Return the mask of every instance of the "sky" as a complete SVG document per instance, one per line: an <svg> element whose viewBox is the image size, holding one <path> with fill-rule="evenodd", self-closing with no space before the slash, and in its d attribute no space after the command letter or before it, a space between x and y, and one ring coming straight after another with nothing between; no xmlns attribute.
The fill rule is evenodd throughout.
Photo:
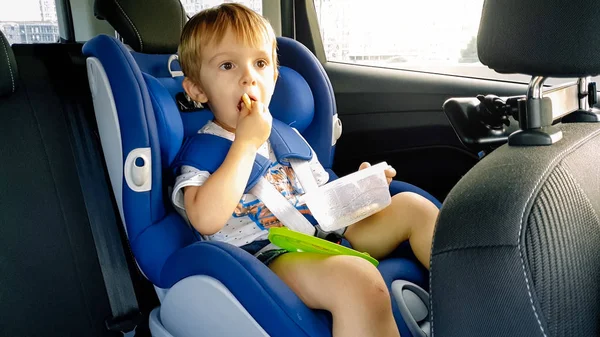
<svg viewBox="0 0 600 337"><path fill-rule="evenodd" d="M3 8L0 12L0 21L36 21L41 20L40 13L39 4L39 0L0 0L0 8Z"/></svg>

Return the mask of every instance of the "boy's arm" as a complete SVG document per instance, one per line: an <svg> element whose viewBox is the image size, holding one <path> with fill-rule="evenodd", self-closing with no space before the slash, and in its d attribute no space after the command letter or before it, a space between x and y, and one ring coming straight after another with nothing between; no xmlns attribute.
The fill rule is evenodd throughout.
<svg viewBox="0 0 600 337"><path fill-rule="evenodd" d="M240 113L235 134L235 139L224 161L218 169L199 187L191 186L184 189L184 205L189 220L196 230L203 235L211 235L221 230L231 216L245 189L251 172L258 148L268 139L271 130L272 118L268 109L261 102L252 102L250 106L244 105Z"/></svg>
<svg viewBox="0 0 600 337"><path fill-rule="evenodd" d="M256 150L251 144L241 141L234 141L222 165L206 180L202 186L189 186L184 189L184 202L187 215L194 228L203 235L211 235L222 229L237 205L244 191L252 169L256 154Z"/></svg>

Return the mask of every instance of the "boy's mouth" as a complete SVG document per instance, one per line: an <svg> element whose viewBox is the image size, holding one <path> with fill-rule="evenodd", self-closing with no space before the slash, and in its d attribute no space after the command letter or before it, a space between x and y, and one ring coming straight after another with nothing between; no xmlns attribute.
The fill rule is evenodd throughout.
<svg viewBox="0 0 600 337"><path fill-rule="evenodd" d="M245 104L243 99L241 97L240 100L238 103L237 108L238 112L240 112L244 106ZM257 101L256 97L252 95L248 94L248 96L250 99L250 101Z"/></svg>

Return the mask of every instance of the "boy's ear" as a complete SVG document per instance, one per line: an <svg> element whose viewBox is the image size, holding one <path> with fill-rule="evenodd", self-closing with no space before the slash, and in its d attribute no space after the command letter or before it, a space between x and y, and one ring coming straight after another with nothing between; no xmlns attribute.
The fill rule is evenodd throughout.
<svg viewBox="0 0 600 337"><path fill-rule="evenodd" d="M192 80L187 77L185 77L182 84L183 87L188 96L193 100L200 103L205 103L209 100L208 99L205 93L199 85L195 84Z"/></svg>

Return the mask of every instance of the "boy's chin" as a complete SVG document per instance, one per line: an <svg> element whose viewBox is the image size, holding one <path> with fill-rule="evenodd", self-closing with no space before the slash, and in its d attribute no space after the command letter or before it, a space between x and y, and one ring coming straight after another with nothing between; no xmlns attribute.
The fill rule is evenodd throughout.
<svg viewBox="0 0 600 337"><path fill-rule="evenodd" d="M235 129L237 126L237 117L233 122L225 119L220 118L216 116L215 116L214 120L216 123L217 124L226 130L229 131L235 130Z"/></svg>

